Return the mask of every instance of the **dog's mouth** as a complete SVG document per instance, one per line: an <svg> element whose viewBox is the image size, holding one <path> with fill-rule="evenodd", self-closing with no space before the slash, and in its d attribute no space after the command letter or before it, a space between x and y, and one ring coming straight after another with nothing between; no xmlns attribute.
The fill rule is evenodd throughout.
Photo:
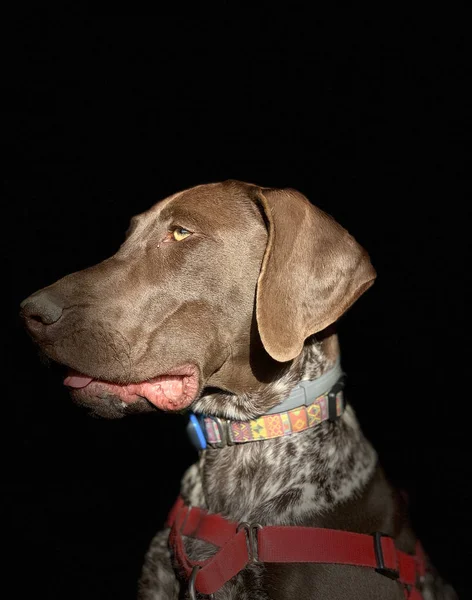
<svg viewBox="0 0 472 600"><path fill-rule="evenodd" d="M117 398L126 404L131 404L143 398L159 409L167 411L177 411L187 408L197 397L199 389L198 369L193 365L187 364L172 370L165 374L137 383L121 384L95 379L71 369L64 381L65 385L73 391L75 396L84 400L88 398L113 397Z"/></svg>

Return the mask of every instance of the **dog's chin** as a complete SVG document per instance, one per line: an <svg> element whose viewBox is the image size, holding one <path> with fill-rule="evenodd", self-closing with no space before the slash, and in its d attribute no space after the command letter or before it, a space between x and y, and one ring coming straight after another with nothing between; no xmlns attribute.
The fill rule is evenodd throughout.
<svg viewBox="0 0 472 600"><path fill-rule="evenodd" d="M144 398L139 398L131 403L126 403L119 397L112 394L103 393L100 395L86 394L80 390L69 389L70 394L75 404L76 404L87 410L91 416L109 419L118 419L129 415L155 412L159 409L155 407Z"/></svg>

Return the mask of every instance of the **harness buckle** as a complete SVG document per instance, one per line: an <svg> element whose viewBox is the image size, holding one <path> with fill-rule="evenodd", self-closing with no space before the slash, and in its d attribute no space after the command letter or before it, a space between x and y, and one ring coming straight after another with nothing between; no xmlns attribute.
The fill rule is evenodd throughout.
<svg viewBox="0 0 472 600"><path fill-rule="evenodd" d="M382 546L382 538L393 539L388 535L380 532L376 532L373 534L374 542L374 550L377 566L375 569L377 572L391 579L395 580L399 578L400 574L398 568L394 569L386 567L384 557Z"/></svg>
<svg viewBox="0 0 472 600"><path fill-rule="evenodd" d="M248 555L248 562L251 564L255 564L259 563L258 542L258 533L256 533L264 527L258 523L240 522L237 528L238 533L241 529L245 529L246 535L246 540Z"/></svg>

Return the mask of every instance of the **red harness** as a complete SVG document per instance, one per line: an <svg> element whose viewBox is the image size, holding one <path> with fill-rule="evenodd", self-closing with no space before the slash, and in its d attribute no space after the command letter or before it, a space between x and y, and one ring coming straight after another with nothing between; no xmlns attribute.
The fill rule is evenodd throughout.
<svg viewBox="0 0 472 600"><path fill-rule="evenodd" d="M293 526L263 526L232 522L217 514L211 514L200 508L186 506L180 495L169 515L166 525L171 528L169 540L175 559L189 582L191 597L195 598L195 591L208 595L213 594L250 563L329 563L373 568L380 573L398 581L404 588L405 597L409 600L423 600L418 586L425 573L425 557L418 541L414 557L397 549L391 537L378 533L371 535L329 529ZM220 548L215 555L203 561L191 561L186 554L182 536L188 536L208 542Z"/></svg>

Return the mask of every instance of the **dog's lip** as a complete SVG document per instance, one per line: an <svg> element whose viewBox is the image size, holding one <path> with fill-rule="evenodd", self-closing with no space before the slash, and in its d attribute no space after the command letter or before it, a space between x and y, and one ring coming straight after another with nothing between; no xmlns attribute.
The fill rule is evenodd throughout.
<svg viewBox="0 0 472 600"><path fill-rule="evenodd" d="M66 377L63 382L65 386L76 389L80 389L85 387L93 381L93 378L82 374L76 371L71 369Z"/></svg>
<svg viewBox="0 0 472 600"><path fill-rule="evenodd" d="M158 408L165 410L180 410L190 405L197 396L199 389L199 375L197 367L191 364L185 364L173 369L167 370L165 373L143 381L135 383L122 384L94 378L71 369L63 383L77 394L84 395L95 395L94 392L106 392L117 397L126 403L130 404L143 397Z"/></svg>

